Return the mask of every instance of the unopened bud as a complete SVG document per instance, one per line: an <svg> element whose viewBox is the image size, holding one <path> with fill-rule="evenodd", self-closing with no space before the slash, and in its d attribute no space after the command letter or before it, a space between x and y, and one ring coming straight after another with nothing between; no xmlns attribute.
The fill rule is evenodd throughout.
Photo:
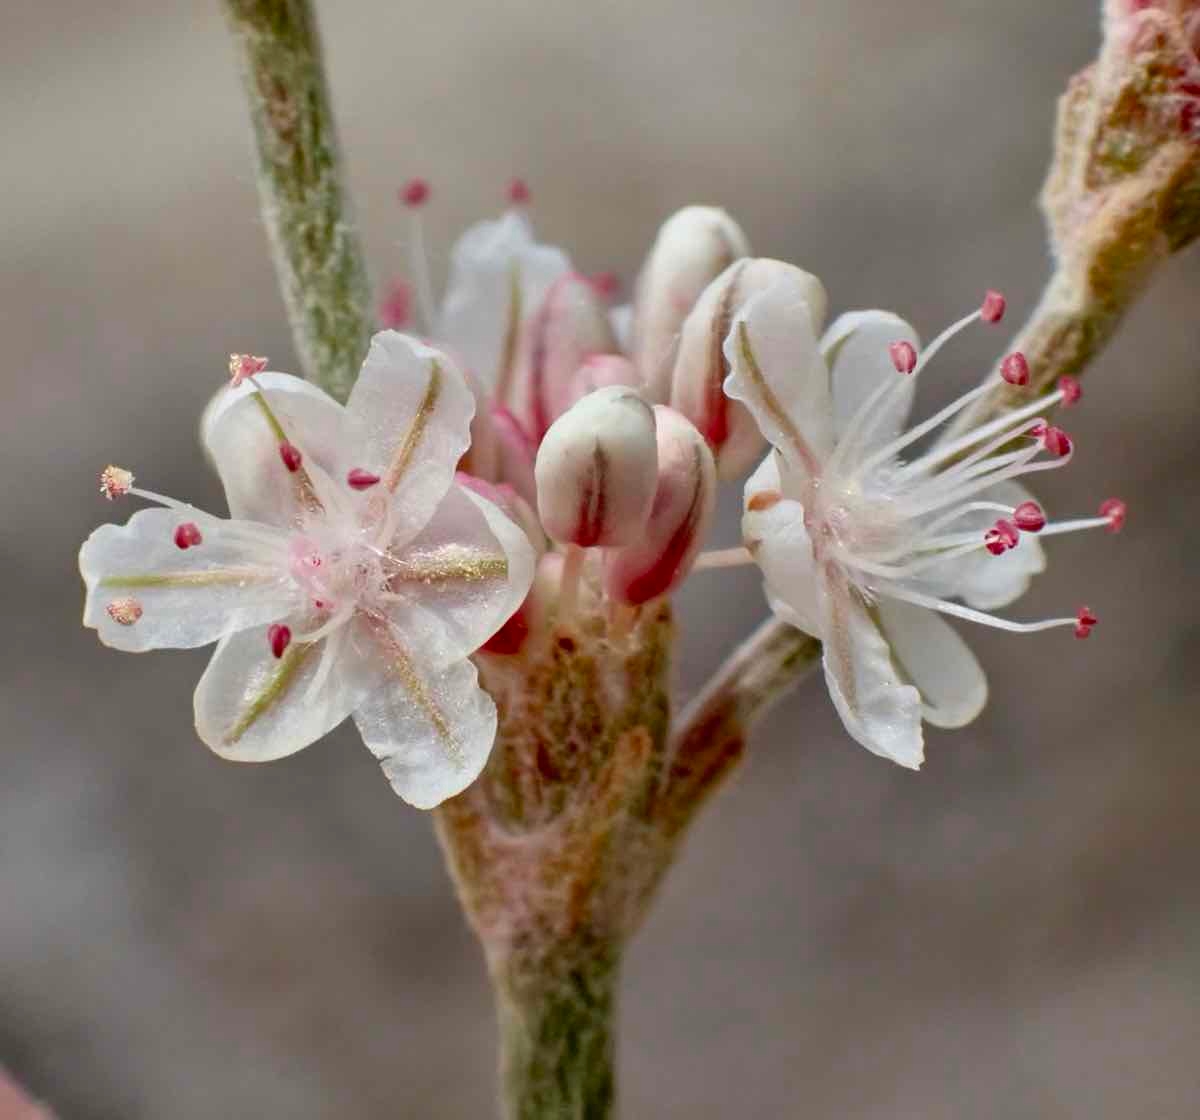
<svg viewBox="0 0 1200 1120"><path fill-rule="evenodd" d="M720 478L735 478L751 468L762 456L765 441L759 427L744 404L726 397L723 386L729 371L723 348L736 314L751 297L778 284L788 284L808 308L814 333L821 332L828 302L822 283L814 276L790 264L767 258L738 260L707 286L683 325L670 390L670 406L687 417L706 439L715 456Z"/></svg>
<svg viewBox="0 0 1200 1120"><path fill-rule="evenodd" d="M491 429L496 441L496 481L511 485L527 502L536 503L537 499L534 470L537 445L518 420L507 408L496 408L491 410Z"/></svg>
<svg viewBox="0 0 1200 1120"><path fill-rule="evenodd" d="M579 397L574 391L574 378L581 365L592 355L614 353L619 348L603 300L590 280L579 273L571 272L558 278L551 286L525 334L524 342L528 349L529 416L533 419L535 437L540 439L557 417L563 414Z"/></svg>
<svg viewBox="0 0 1200 1120"><path fill-rule="evenodd" d="M611 598L629 605L639 605L673 591L685 580L708 532L714 514L717 486L716 466L707 442L691 422L672 408L655 406L658 459L657 485L649 520L636 542L605 554L604 586Z"/></svg>
<svg viewBox="0 0 1200 1120"><path fill-rule="evenodd" d="M706 287L733 262L749 254L749 245L741 229L726 212L714 207L691 206L678 211L662 225L638 280L634 317L633 355L650 400L662 403L668 400L681 326Z"/></svg>
<svg viewBox="0 0 1200 1120"><path fill-rule="evenodd" d="M656 488L657 462L654 413L634 390L619 386L599 390L582 399L553 423L539 447L535 464L538 510L547 533L555 540L585 547L623 545L637 539L643 531Z"/></svg>

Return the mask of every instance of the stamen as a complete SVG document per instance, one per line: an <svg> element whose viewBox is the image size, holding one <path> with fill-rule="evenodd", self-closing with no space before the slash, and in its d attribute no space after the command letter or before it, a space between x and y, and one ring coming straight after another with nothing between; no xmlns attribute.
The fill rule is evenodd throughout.
<svg viewBox="0 0 1200 1120"><path fill-rule="evenodd" d="M1004 358L1000 367L1000 374L1004 381L1013 386L1026 386L1030 379L1030 370L1027 360L1021 352L1013 352Z"/></svg>
<svg viewBox="0 0 1200 1120"><path fill-rule="evenodd" d="M697 556L693 566L693 571L700 571L712 569L736 567L754 563L754 557L747 548L739 546L702 552Z"/></svg>
<svg viewBox="0 0 1200 1120"><path fill-rule="evenodd" d="M527 206L531 199L531 192L525 180L516 176L509 183L507 193L509 202L514 206Z"/></svg>
<svg viewBox="0 0 1200 1120"><path fill-rule="evenodd" d="M350 487L358 491L362 491L371 488L380 482L381 477L362 468L351 468L347 475L347 482Z"/></svg>
<svg viewBox="0 0 1200 1120"><path fill-rule="evenodd" d="M1127 507L1125 502L1117 498L1109 498L1102 503L1099 510L1100 515L1107 520L1110 533L1118 533L1123 527L1126 519Z"/></svg>
<svg viewBox="0 0 1200 1120"><path fill-rule="evenodd" d="M390 283L385 294L379 303L378 318L381 326L386 329L400 330L407 326L411 319L412 291L411 286L403 280L396 279Z"/></svg>
<svg viewBox="0 0 1200 1120"><path fill-rule="evenodd" d="M1043 445L1048 452L1058 458L1064 457L1072 451L1073 445L1072 441L1065 431L1055 426L1046 426L1042 432L1034 432L1030 434L1039 435Z"/></svg>
<svg viewBox="0 0 1200 1120"><path fill-rule="evenodd" d="M980 317L986 322L992 324L1000 322L1005 314L1006 306L1006 300L1002 293L994 290L987 290L980 311Z"/></svg>
<svg viewBox="0 0 1200 1120"><path fill-rule="evenodd" d="M100 492L107 500L112 501L119 497L123 497L129 493L134 480L134 475L126 469L113 465L109 465L99 474Z"/></svg>
<svg viewBox="0 0 1200 1120"><path fill-rule="evenodd" d="M1019 529L1013 522L1003 519L998 519L992 528L988 530L984 537L985 548L993 555L1000 555L1007 551L1016 547L1019 542Z"/></svg>
<svg viewBox="0 0 1200 1120"><path fill-rule="evenodd" d="M1090 634L1092 628L1098 623L1098 619L1087 606L1083 606L1077 613L1074 632L1077 639L1086 639Z"/></svg>
<svg viewBox="0 0 1200 1120"><path fill-rule="evenodd" d="M423 205L428 199L430 195L430 187L428 181L422 178L413 178L406 183L398 193L398 197L407 208L417 208Z"/></svg>
<svg viewBox="0 0 1200 1120"><path fill-rule="evenodd" d="M291 473L299 472L303 462L303 457L299 449L285 440L279 446L280 457L286 469Z"/></svg>
<svg viewBox="0 0 1200 1120"><path fill-rule="evenodd" d="M122 626L128 627L133 625L143 616L143 607L137 599L130 597L115 599L106 605L106 612L113 621Z"/></svg>
<svg viewBox="0 0 1200 1120"><path fill-rule="evenodd" d="M290 644L292 639L291 629L286 625L277 623L272 625L268 628L267 635L269 648L276 659L280 659Z"/></svg>
<svg viewBox="0 0 1200 1120"><path fill-rule="evenodd" d="M416 283L417 301L422 323L426 330L432 330L436 320L434 296L425 244L424 229L420 211L431 195L427 180L417 178L409 181L402 189L399 197L410 213L410 236L408 250L411 271Z"/></svg>
<svg viewBox="0 0 1200 1120"><path fill-rule="evenodd" d="M246 354L230 353L228 366L231 387L236 388L240 386L245 379L253 377L267 368L268 358Z"/></svg>
<svg viewBox="0 0 1200 1120"><path fill-rule="evenodd" d="M884 593L891 597L969 621L1016 633L1032 633L1065 626L1077 627L1080 623L1079 617L1049 619L1026 623L1017 622L956 603L936 598L896 585L888 585Z"/></svg>
<svg viewBox="0 0 1200 1120"><path fill-rule="evenodd" d="M1076 378L1069 376L1062 376L1058 382L1058 389L1062 396L1063 407L1069 407L1079 402L1082 397L1082 387Z"/></svg>
<svg viewBox="0 0 1200 1120"><path fill-rule="evenodd" d="M1044 512L1036 502L1031 500L1020 503L1013 511L1013 521L1019 530L1035 533L1039 532L1046 526L1046 520Z"/></svg>
<svg viewBox="0 0 1200 1120"><path fill-rule="evenodd" d="M200 529L194 522L184 522L177 527L174 533L174 543L179 549L184 550L201 544L203 539Z"/></svg>
<svg viewBox="0 0 1200 1120"><path fill-rule="evenodd" d="M897 372L904 374L910 374L916 369L918 358L915 347L905 339L888 344L888 351Z"/></svg>

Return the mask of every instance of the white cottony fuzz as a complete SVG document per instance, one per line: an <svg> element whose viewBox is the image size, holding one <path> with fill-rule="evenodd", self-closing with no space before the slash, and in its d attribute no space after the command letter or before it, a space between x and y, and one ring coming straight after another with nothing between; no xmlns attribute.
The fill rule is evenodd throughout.
<svg viewBox="0 0 1200 1120"><path fill-rule="evenodd" d="M735 261L748 255L751 250L742 229L725 211L714 207L688 206L675 213L662 226L639 275L634 311L633 357L643 378L649 401L667 404L681 326L706 287Z"/></svg>
<svg viewBox="0 0 1200 1120"><path fill-rule="evenodd" d="M1062 532L1110 525L1104 517L1049 523L1017 478L1062 466L1071 459L1071 441L1041 417L1066 394L1060 389L911 457L909 451L1001 381L1000 372L921 423L905 428L917 379L952 336L976 320L996 321L1001 304L994 298L920 348L912 328L887 312L854 312L839 317L818 343L806 302L781 284L753 298L735 318L724 348L731 370L726 390L753 413L773 448L746 486L743 525L745 545L763 571L769 602L780 618L821 638L829 692L851 736L874 752L915 769L923 760L922 720L943 727L959 727L977 716L987 698L986 678L964 641L941 617L947 615L1016 632L1091 625L1083 616L1017 623L987 612L1015 601L1045 564L1041 539Z"/></svg>
<svg viewBox="0 0 1200 1120"><path fill-rule="evenodd" d="M654 407L658 456L658 476L654 500L646 526L636 541L606 554L604 575L606 592L616 601L636 606L674 591L688 575L708 533L716 507L717 476L713 456L701 433L682 415L669 407L658 405Z"/></svg>
<svg viewBox="0 0 1200 1120"><path fill-rule="evenodd" d="M400 797L427 809L460 792L480 773L494 742L497 709L478 683L470 658L520 608L532 582L536 556L526 534L489 499L456 483L455 470L468 444L474 401L467 383L446 356L411 338L386 330L375 337L346 407L305 381L269 371L221 392L203 417L202 437L223 481L232 517L221 520L179 501L128 487L128 480L111 471L109 489L126 491L164 507L138 510L124 526L101 525L79 552L87 594L83 621L107 644L127 651L219 645L195 693L195 723L200 738L223 758L262 762L294 753L351 716Z"/></svg>
<svg viewBox="0 0 1200 1120"><path fill-rule="evenodd" d="M814 332L821 331L827 308L827 295L819 279L795 266L768 258L737 260L707 286L683 324L670 389L670 405L689 419L706 439L715 456L719 476L725 480L743 475L761 458L766 442L752 414L742 403L729 398L724 391L724 382L730 370L722 347L736 315L750 298L777 284L789 284L808 308Z"/></svg>
<svg viewBox="0 0 1200 1120"><path fill-rule="evenodd" d="M553 423L538 451L535 468L539 515L548 534L556 541L586 547L622 545L635 540L643 531L656 490L657 460L654 413L635 391L619 385L591 392Z"/></svg>

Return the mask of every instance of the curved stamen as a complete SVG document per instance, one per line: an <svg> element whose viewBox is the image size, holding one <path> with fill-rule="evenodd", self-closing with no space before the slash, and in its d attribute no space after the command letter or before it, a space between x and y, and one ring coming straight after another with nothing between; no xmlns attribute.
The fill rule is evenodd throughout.
<svg viewBox="0 0 1200 1120"><path fill-rule="evenodd" d="M942 599L926 595L894 585L878 588L881 594L959 618L995 628L1017 633L1032 633L1067 626L1074 628L1081 624L1078 616L1048 619L1025 623L1017 622Z"/></svg>

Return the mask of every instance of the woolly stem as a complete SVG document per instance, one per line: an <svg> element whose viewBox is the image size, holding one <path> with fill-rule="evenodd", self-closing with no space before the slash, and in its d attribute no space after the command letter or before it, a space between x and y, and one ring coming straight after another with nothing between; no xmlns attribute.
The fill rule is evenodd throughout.
<svg viewBox="0 0 1200 1120"><path fill-rule="evenodd" d="M305 376L342 401L348 396L367 348L372 329L369 283L358 236L352 224L349 200L343 184L340 159L316 24L310 0L222 0L237 52L250 112L261 206L296 347Z"/></svg>
<svg viewBox="0 0 1200 1120"><path fill-rule="evenodd" d="M613 1115L615 1095L613 1022L620 953L607 944L554 944L552 955L530 959L518 956L495 965L492 972L497 998L503 1107L506 1120L603 1120Z"/></svg>

